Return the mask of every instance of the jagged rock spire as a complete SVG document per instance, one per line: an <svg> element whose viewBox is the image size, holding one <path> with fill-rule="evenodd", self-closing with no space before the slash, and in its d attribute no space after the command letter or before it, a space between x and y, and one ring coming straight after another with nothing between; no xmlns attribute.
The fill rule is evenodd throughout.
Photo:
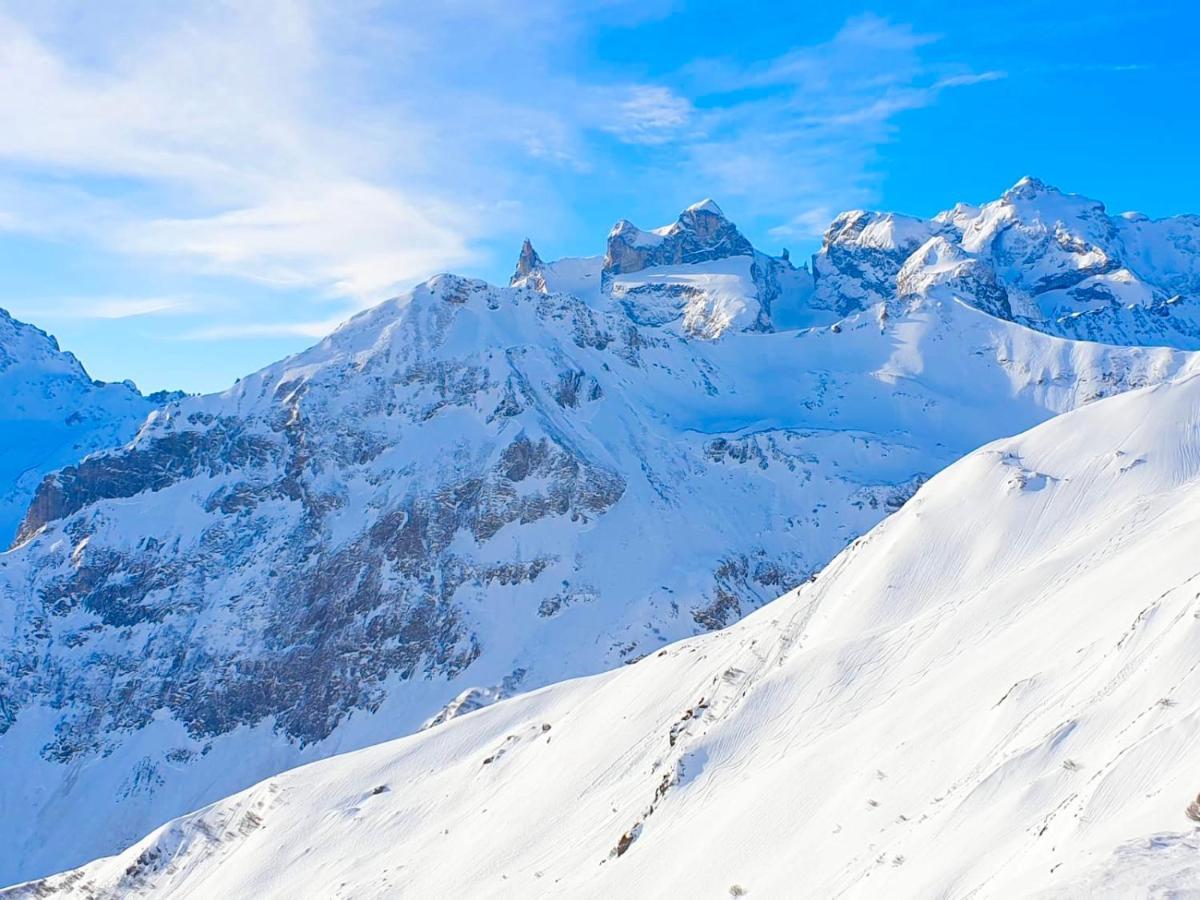
<svg viewBox="0 0 1200 900"><path fill-rule="evenodd" d="M510 285L514 285L520 280L527 277L544 264L528 237L523 242L515 271L510 280Z"/></svg>

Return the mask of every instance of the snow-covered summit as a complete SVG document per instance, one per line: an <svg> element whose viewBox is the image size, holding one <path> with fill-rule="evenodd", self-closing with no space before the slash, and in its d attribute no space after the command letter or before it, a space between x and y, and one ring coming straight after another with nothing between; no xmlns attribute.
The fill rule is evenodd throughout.
<svg viewBox="0 0 1200 900"><path fill-rule="evenodd" d="M815 280L814 304L843 314L897 297L907 289L898 282L902 270L909 286L921 278L912 255L931 238L938 237L975 261L988 287L986 296L979 299L963 288L959 297L988 311L1053 335L1118 344L1164 345L1193 349L1200 348L1200 219L1191 215L1152 220L1142 216L1111 216L1099 201L1064 192L1034 178L1023 178L997 200L979 207L959 205L927 221L859 211L840 215L826 234L824 244L812 263Z"/></svg>
<svg viewBox="0 0 1200 900"><path fill-rule="evenodd" d="M73 354L61 350L55 338L35 326L21 322L0 308L0 548L9 546L18 524L40 481L51 471L74 462L93 451L122 444L134 436L142 420L157 405L171 398L163 394L145 398L130 382L111 384L94 381Z"/></svg>
<svg viewBox="0 0 1200 900"><path fill-rule="evenodd" d="M716 339L729 332L773 330L775 308L794 309L802 305L812 285L809 273L785 260L757 252L711 198L687 207L673 224L645 231L627 220L618 221L608 235L605 257L544 263L526 240L510 284L546 292L570 291L598 308L617 305L641 326L664 328L672 333L698 339Z"/></svg>
<svg viewBox="0 0 1200 900"><path fill-rule="evenodd" d="M758 251L709 198L687 208L673 224L647 230L621 219L609 233L604 257L543 263L529 244L523 248L512 283L545 291L564 290L589 299L596 305L617 302L642 325L665 327L693 338L716 339L729 332L782 330L825 324L852 313L911 301L918 285L939 283L954 296L984 311L1053 335L1123 345L1159 345L1200 350L1200 217L1183 215L1155 221L1139 215L1110 216L1103 204L1026 176L995 201L977 207L961 203L929 220L893 213L851 210L834 218L809 269ZM920 258L929 256L930 246L938 247L938 258L954 253L966 278L949 287L940 261L922 273Z"/></svg>
<svg viewBox="0 0 1200 900"><path fill-rule="evenodd" d="M674 266L700 263L740 256L753 256L754 250L750 243L712 200L707 199L686 208L675 223L646 232L627 220L620 220L610 231L603 268L606 275L616 275L634 272L657 266Z"/></svg>
<svg viewBox="0 0 1200 900"><path fill-rule="evenodd" d="M691 205L684 211L693 213L700 212L710 213L718 217L724 218L724 213L716 202L711 198L705 198Z"/></svg>

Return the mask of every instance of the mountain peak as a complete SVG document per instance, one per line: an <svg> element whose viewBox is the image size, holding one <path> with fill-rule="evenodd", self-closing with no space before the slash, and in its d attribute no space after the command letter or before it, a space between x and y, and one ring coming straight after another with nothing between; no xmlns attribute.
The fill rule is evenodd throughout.
<svg viewBox="0 0 1200 900"><path fill-rule="evenodd" d="M93 380L73 353L63 350L54 336L38 327L15 318L5 310L0 309L0 373L11 379L14 390L45 378L65 379L85 387L91 385ZM18 403L15 394L0 400L0 412L9 403Z"/></svg>
<svg viewBox="0 0 1200 900"><path fill-rule="evenodd" d="M710 198L705 198L687 207L684 212L689 213L703 212L717 216L723 219L725 218L724 213L716 202Z"/></svg>
<svg viewBox="0 0 1200 900"><path fill-rule="evenodd" d="M632 272L655 266L690 264L738 256L752 256L755 250L733 223L727 219L715 201L707 198L686 208L672 225L645 231L623 218L610 231L603 272L610 275Z"/></svg>
<svg viewBox="0 0 1200 900"><path fill-rule="evenodd" d="M530 239L526 237L523 242L514 274L510 279L510 285L516 285L520 280L529 276L536 270L542 267L543 262L533 246Z"/></svg>
<svg viewBox="0 0 1200 900"><path fill-rule="evenodd" d="M1024 176L1003 194L1001 199L1008 200L1019 199L1030 200L1047 195L1059 195L1063 193L1057 188L1052 186L1033 176Z"/></svg>
<svg viewBox="0 0 1200 900"><path fill-rule="evenodd" d="M20 321L0 308L0 420L7 425L0 437L0 549L7 548L43 476L94 451L128 441L161 397L143 397L131 382L111 384L93 380L73 353L62 350L54 336L33 325Z"/></svg>

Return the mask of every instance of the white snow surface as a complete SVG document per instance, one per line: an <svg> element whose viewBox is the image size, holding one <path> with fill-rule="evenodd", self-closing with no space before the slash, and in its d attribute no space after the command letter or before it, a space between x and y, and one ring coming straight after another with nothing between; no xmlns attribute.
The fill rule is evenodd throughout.
<svg viewBox="0 0 1200 900"><path fill-rule="evenodd" d="M700 264L652 267L635 273L614 275L609 286L610 295L615 302L627 304L631 318L649 324L664 324L678 320L683 334L702 337L717 337L730 330L743 331L750 329L758 318L760 310L752 274L753 256L738 256ZM649 300L633 300L640 288Z"/></svg>
<svg viewBox="0 0 1200 900"><path fill-rule="evenodd" d="M1166 349L1120 348L1057 339L984 314L958 301L917 300L899 317L860 312L835 326L788 333L729 333L718 341L695 341L626 324L623 341L603 347L570 339L571 329L596 325L575 299L443 277L353 320L313 349L247 378L223 395L189 398L158 413L116 461L217 428L271 436L285 418L313 457L304 491L325 509L314 543L306 505L271 492L247 509L224 513L218 503L249 485L287 483L287 461L196 474L135 496L100 499L46 526L34 538L0 558L0 633L10 635L9 726L0 738L1 882L42 875L122 848L155 825L291 766L412 732L466 692L491 698L612 667L701 630L730 623L806 577L904 501L922 480L975 447L1111 393L1198 370L1196 356ZM357 549L396 528L392 511L480 475L514 503L557 489L540 477L514 482L490 473L521 440L566 449L583 465L618 474L625 488L608 508L511 520L492 535L465 522L443 546L427 535L422 567L445 599L428 615L384 561L385 586L370 603L355 579L370 577L370 556L312 601L302 599L305 584L361 558ZM417 370L439 380L400 393L395 414L380 404ZM524 383L521 413L495 418L514 377ZM573 403L558 403L562 373L582 372ZM405 632L410 620L430 637L415 646ZM387 615L396 621L386 638L370 636ZM447 403L446 380L470 388ZM409 655L386 662L397 640ZM368 603L356 619L340 611Z"/></svg>
<svg viewBox="0 0 1200 900"><path fill-rule="evenodd" d="M7 897L391 897L720 897L742 890L750 897L1183 897L1200 890L1200 833L1183 812L1200 789L1200 499L1200 377L1101 401L975 451L928 482L905 507L847 548L815 579L725 630L682 641L627 667L526 694L450 721L430 731L290 771L158 829L120 855L8 892Z"/></svg>

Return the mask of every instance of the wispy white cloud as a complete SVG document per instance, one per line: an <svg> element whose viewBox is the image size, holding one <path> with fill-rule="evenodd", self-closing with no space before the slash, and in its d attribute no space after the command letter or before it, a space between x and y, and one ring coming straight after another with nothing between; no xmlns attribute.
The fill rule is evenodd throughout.
<svg viewBox="0 0 1200 900"><path fill-rule="evenodd" d="M357 303L378 299L403 283L469 260L471 242L487 232L477 207L493 198L477 194L481 164L459 166L459 183L447 176L465 156L447 143L466 139L467 129L439 131L440 120L385 98L370 103L360 98L368 90L352 59L337 49L338 16L316 3L266 2L249 4L179 5L177 16L105 21L110 30L129 30L124 41L97 42L49 14L32 23L0 7L0 119L21 126L0 129L0 216L6 229L71 236L123 253L139 254L198 270L329 292ZM60 4L65 18L73 4Z"/></svg>
<svg viewBox="0 0 1200 900"><path fill-rule="evenodd" d="M50 301L42 300L37 319L117 320L156 316L178 316L193 313L203 306L192 298L165 296L131 297L97 295L92 296L58 297Z"/></svg>
<svg viewBox="0 0 1200 900"><path fill-rule="evenodd" d="M77 304L78 314L81 318L120 319L154 315L181 314L192 311L195 307L190 300L166 297L132 298L110 298L83 299Z"/></svg>
<svg viewBox="0 0 1200 900"><path fill-rule="evenodd" d="M636 85L628 89L626 97L616 102L614 120L604 128L625 142L636 144L663 144L678 137L680 133L690 122L693 111L692 104L666 87L658 85Z"/></svg>
<svg viewBox="0 0 1200 900"><path fill-rule="evenodd" d="M216 325L188 330L179 335L179 339L194 341L228 340L285 337L301 337L317 339L329 335L343 320L339 318L291 322L251 322Z"/></svg>
<svg viewBox="0 0 1200 900"><path fill-rule="evenodd" d="M940 79L933 85L934 89L939 89L972 85L992 81L996 81L1007 77L1007 73L999 70L991 70L978 73L969 73L947 76Z"/></svg>
<svg viewBox="0 0 1200 900"><path fill-rule="evenodd" d="M787 221L769 229L769 234L776 239L794 239L809 240L821 237L837 213L829 207L822 206L804 210L793 216Z"/></svg>
<svg viewBox="0 0 1200 900"><path fill-rule="evenodd" d="M768 220L767 232L776 237L812 237L820 234L836 210L872 204L878 196L877 150L895 137L901 114L935 104L943 92L1003 78L1002 71L975 72L960 66L950 71L926 62L923 51L941 38L876 15L853 17L828 40L798 47L776 57L757 60L705 59L694 61L676 76L694 110L690 129L675 136L678 156L663 163L656 174L660 182L694 184L693 193L745 199L747 205Z"/></svg>

